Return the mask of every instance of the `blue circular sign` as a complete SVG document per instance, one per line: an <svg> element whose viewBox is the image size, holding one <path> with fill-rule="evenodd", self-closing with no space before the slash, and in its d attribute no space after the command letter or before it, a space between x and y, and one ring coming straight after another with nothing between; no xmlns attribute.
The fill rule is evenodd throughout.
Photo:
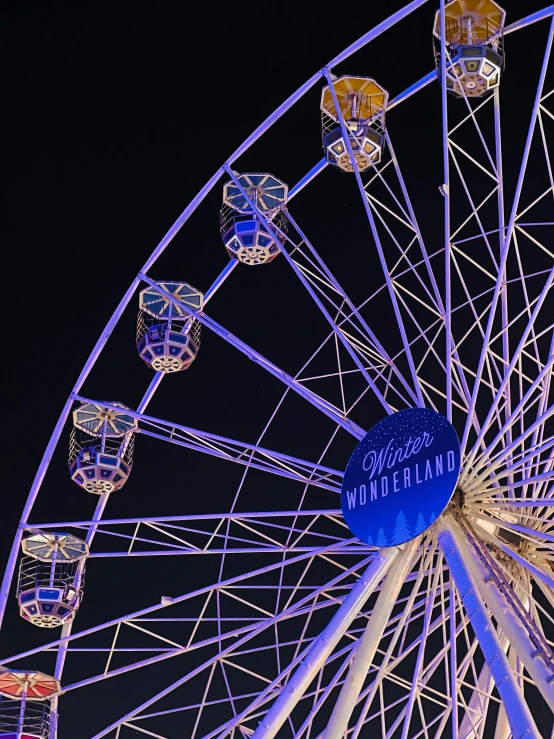
<svg viewBox="0 0 554 739"><path fill-rule="evenodd" d="M460 466L460 444L454 428L444 416L430 409L414 408L397 412L382 420L368 432L358 445L350 458L344 475L341 493L341 504L345 521L352 533L365 543L381 547L402 544L414 538L431 526L445 509L456 487Z"/></svg>

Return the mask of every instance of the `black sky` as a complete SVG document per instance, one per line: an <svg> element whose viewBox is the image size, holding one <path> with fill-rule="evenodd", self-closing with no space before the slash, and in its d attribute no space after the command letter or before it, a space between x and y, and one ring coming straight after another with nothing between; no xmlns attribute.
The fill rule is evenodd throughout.
<svg viewBox="0 0 554 739"><path fill-rule="evenodd" d="M209 3L115 0L110 3L18 2L5 9L0 34L3 111L2 166L5 192L1 225L4 261L3 362L4 421L0 561L4 563L32 479L64 401L99 334L132 279L163 234L203 184L251 131L306 79L360 35L404 4L396 0L358 5L333 2ZM200 355L186 376L170 377L151 413L253 442L280 395L280 385L264 377L219 340L210 342L205 333ZM213 315L267 356L281 360L290 373L298 369L319 318L303 308L301 291L288 280L285 266L278 260L270 267L245 271L213 301ZM109 510L115 516L203 510L203 490L237 486L233 472L159 446L148 446L148 459L137 457L141 472ZM394 96L433 68L431 29L435 6L431 2L390 35L383 36L338 72L375 76ZM314 87L305 106L283 119L272 133L241 159L239 170L270 171L292 185L321 157L318 109L320 86ZM185 279L204 291L228 260L217 230L221 189L218 185L151 273L155 279ZM117 399L135 408L152 376L136 356L133 339L137 305L133 301L84 390L91 397ZM394 121L413 186L435 192L440 180L440 112L437 89ZM320 237L326 259L358 238L348 216L355 207L351 182L344 181L344 192L315 187L304 199L310 231ZM87 625L145 601L136 591L141 580L156 580L158 563L142 563L129 572L120 567L89 575L91 605ZM37 518L91 516L93 502L69 480L65 466L66 438L64 434L37 507ZM277 427L272 440L277 449L307 457L320 440L309 436L315 418L298 403L289 409L296 419L294 430ZM23 649L43 637L18 619L15 599L11 595L1 652ZM518 63L512 62L508 39L506 76L526 87L525 63L536 72L538 61L530 31L518 47ZM418 198L429 225L435 217L440 230L440 196ZM543 3L509 1L508 22L539 8ZM103 724L95 719L62 736L88 737ZM169 581L182 577L182 563L164 563ZM114 696L104 722L122 712ZM173 491L177 474L183 484L177 497ZM80 711L75 701L70 710L75 721ZM336 267L350 274L353 262ZM507 113L506 141L512 130Z"/></svg>

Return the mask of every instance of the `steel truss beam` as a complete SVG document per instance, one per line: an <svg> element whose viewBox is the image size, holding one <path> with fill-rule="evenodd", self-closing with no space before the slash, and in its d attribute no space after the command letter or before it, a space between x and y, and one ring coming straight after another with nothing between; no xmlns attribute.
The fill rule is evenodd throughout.
<svg viewBox="0 0 554 739"><path fill-rule="evenodd" d="M182 312L194 318L207 327L275 377L281 381L288 387L312 404L315 408L323 413L333 421L341 426L359 440L366 434L359 426L349 419L337 408L309 390L269 360L243 342L204 312L199 313L195 311L176 299L173 295L162 289L158 284L145 274L141 273L140 278L173 304L177 304Z"/></svg>
<svg viewBox="0 0 554 739"><path fill-rule="evenodd" d="M371 665L394 606L407 576L413 564L413 560L420 543L420 537L406 544L401 552L397 557L386 576L371 616L359 641L348 673L334 708L326 730L323 735L323 739L341 739L348 728L348 723Z"/></svg>
<svg viewBox="0 0 554 739"><path fill-rule="evenodd" d="M371 388L384 409L389 414L393 412L390 406L367 371L358 354L344 333L339 328L329 312L312 287L303 272L284 246L282 244L274 226L264 215L248 195L231 169L227 167L227 172L249 206L265 226L268 232L279 246L282 254L312 298L360 372ZM326 275L336 286L336 281L326 268ZM367 326L372 343L375 344L375 338ZM403 384L413 397L413 392L403 380ZM383 352L383 347L375 345L373 348ZM353 307L352 303L345 297L348 305ZM384 354L384 359L389 360L388 355ZM306 237L302 234L303 240L307 243ZM288 242L295 246L286 236ZM316 251L311 248L312 252Z"/></svg>
<svg viewBox="0 0 554 739"><path fill-rule="evenodd" d="M343 474L339 471L316 463L309 462L255 445L239 441L154 417L130 410L126 413L148 428L139 428L138 433L155 438L213 456L301 482L339 492ZM109 403L89 399L80 395L75 395L74 399L80 402L97 404L107 408L118 409Z"/></svg>
<svg viewBox="0 0 554 739"><path fill-rule="evenodd" d="M468 417L461 442L462 454L466 451L471 424L470 420L475 410L490 341L497 305L502 291L502 280L513 235L518 208L526 172L527 165L535 128L554 35L554 18L551 22L534 104L532 111L522 160L511 211L502 243L500 261L498 267L498 272L484 336L483 347L479 360L470 404ZM466 464L470 466L478 451L479 438L470 453ZM487 429L493 412L497 408L494 402L492 407L482 427L481 436L484 432L483 429ZM505 389L510 375L507 373L498 390L497 397Z"/></svg>
<svg viewBox="0 0 554 739"><path fill-rule="evenodd" d="M323 70L328 84L342 132L344 143L347 150L366 213L375 245L377 249L385 281L388 289L389 295L396 318L409 368L413 384L413 390L417 397L417 405L424 406L422 391L415 367L409 342L406 333L398 303L397 296L390 275L375 222L354 156L346 124L342 115L334 87L329 66Z"/></svg>
<svg viewBox="0 0 554 739"><path fill-rule="evenodd" d="M49 441L32 484L19 524L26 524L72 406L72 399L70 395L63 408ZM155 263L192 214L221 178L224 170L221 166L191 201L164 236L143 266L141 273L146 273ZM141 282L140 272L133 281L112 315L85 364L73 388L73 394L79 393L85 381L118 322ZM231 165L247 150L312 87L321 79L322 72L318 71L271 114L235 151L225 163ZM424 4L428 0L413 0L409 4L390 16L361 37L333 59L331 65L339 64L367 44ZM4 573L0 593L0 626L3 620L4 613L21 542L21 525L16 534ZM317 165L307 174L306 181L312 179L321 170ZM161 376L152 381L151 386L158 387ZM305 183L300 183L295 192L301 191Z"/></svg>
<svg viewBox="0 0 554 739"><path fill-rule="evenodd" d="M318 638L302 663L283 689L275 702L253 734L253 739L273 739L326 660L336 646L371 594L389 570L399 551L395 546L387 549L382 549L354 587L326 628Z"/></svg>
<svg viewBox="0 0 554 739"><path fill-rule="evenodd" d="M1 622L19 549L21 537L47 468L71 408L72 396L65 405L48 445L34 480L8 561L0 594L0 622ZM123 298L106 327L89 358L74 388L74 393L79 393L82 385L121 315L140 283L138 276ZM309 89L321 78L323 72L318 72L269 117L239 148L227 162L231 163L255 141ZM143 268L143 272L147 271L172 239L205 196L218 181L222 173L222 167L208 182L167 233ZM364 36L331 62L331 66L339 63L416 8L423 4L424 0L417 0L388 19ZM554 5L535 13L505 29L505 34L554 14ZM389 107L390 108L436 78L436 74L432 72L398 97ZM96 530L96 522L101 518L108 496L102 496L97 507L86 539L91 541ZM161 381L161 374L154 377L139 409L142 413ZM304 185L320 172L324 165L320 162L291 193L300 191ZM236 266L236 262L230 262L224 271L224 277L216 283L217 288ZM62 636L68 635L65 628Z"/></svg>
<svg viewBox="0 0 554 739"><path fill-rule="evenodd" d="M223 650L220 654L178 680L110 726L93 737L95 739L105 736L122 724L165 696L172 692L204 669L208 665L218 660L223 656L233 651L244 642L251 638L257 632L254 631ZM373 557L361 579L355 584L351 592L345 601L356 591L358 602L357 608L369 597L370 591L364 599L361 591L371 584L371 590L375 589L383 575L388 569L396 553L396 548L389 550L383 550L377 555ZM318 640L315 645L311 645L299 655L299 659L303 659L314 647L318 652L326 646L318 644ZM278 615L263 624L257 628L262 631L278 621L282 615ZM352 614L352 620L357 616L356 604L350 599L350 608L356 613ZM301 603L314 597L314 593L288 609L297 608ZM348 573L344 572L338 578L344 577ZM344 607L344 601L339 610ZM359 565L349 571L357 569ZM303 674L303 669L299 668ZM371 578L371 582L367 578Z"/></svg>
<svg viewBox="0 0 554 739"><path fill-rule="evenodd" d="M517 597L513 593L507 598L508 588L502 577L498 575L498 569L491 554L483 546L479 547L477 541L470 530L457 524L456 534L461 542L460 546L464 549L468 566L482 597L502 631L507 637L511 646L516 652L550 709L554 712L554 654L550 646Z"/></svg>
<svg viewBox="0 0 554 739"><path fill-rule="evenodd" d="M437 531L438 540L452 577L492 675L497 689L505 707L514 739L540 739L540 735L530 711L525 702L489 615L472 573L473 556L452 514L447 514L440 519Z"/></svg>

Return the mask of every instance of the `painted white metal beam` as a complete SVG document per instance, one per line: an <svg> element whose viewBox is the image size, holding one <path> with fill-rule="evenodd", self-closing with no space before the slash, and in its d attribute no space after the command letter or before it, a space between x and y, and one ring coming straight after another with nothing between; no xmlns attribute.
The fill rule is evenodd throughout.
<svg viewBox="0 0 554 739"><path fill-rule="evenodd" d="M522 622L522 617L518 615L505 595L499 588L490 571L477 555L462 529L456 524L457 529L456 534L461 547L465 552L467 564L482 597L502 631L507 637L512 649L516 652L550 709L554 712L554 673L551 666L554 662L554 656L550 649L553 659L550 665L545 661L542 650L539 650ZM531 621L530 615L525 612L522 604L522 610ZM546 640L543 649L549 649Z"/></svg>
<svg viewBox="0 0 554 739"><path fill-rule="evenodd" d="M453 579L486 661L491 671L499 695L505 706L514 739L540 739L540 735L530 711L524 700L514 675L471 571L472 554L464 537L459 534L459 526L451 514L446 514L439 521L437 531L439 543Z"/></svg>
<svg viewBox="0 0 554 739"><path fill-rule="evenodd" d="M324 664L371 594L387 573L400 550L395 547L380 550L322 633L314 643L313 647L284 688L275 702L253 734L253 739L273 739Z"/></svg>
<svg viewBox="0 0 554 739"><path fill-rule="evenodd" d="M329 721L327 728L323 734L323 739L341 739L348 728L348 723L357 701L372 662L398 596L412 565L415 553L420 542L420 537L407 544L392 565L382 586L376 603L363 634L359 641L354 657Z"/></svg>

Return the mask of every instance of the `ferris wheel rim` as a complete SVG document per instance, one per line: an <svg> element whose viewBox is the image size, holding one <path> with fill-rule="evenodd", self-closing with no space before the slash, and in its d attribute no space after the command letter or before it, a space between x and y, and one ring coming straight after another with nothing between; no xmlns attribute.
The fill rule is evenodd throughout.
<svg viewBox="0 0 554 739"><path fill-rule="evenodd" d="M83 384L120 316L141 283L140 275L148 269L168 245L176 234L223 175L225 166L223 164L198 192L153 251L140 272L136 276L108 322L86 362L62 410L40 463L21 517L20 526L24 524L37 493L33 494L34 488L40 486L46 470L42 469L51 457L60 437L62 428L68 416L74 401L73 397ZM394 19L387 28L393 26L405 16L397 17L409 8L408 13L422 6L429 0L412 0L412 2L361 37L356 44L367 45L372 39L362 42L369 34L378 35L383 32L382 26ZM554 5L550 5L511 24L504 29L504 36L548 17L554 15ZM436 79L437 71L433 70L390 101L389 109L402 102ZM275 112L282 116L311 86L323 77L323 69L315 74L283 103ZM230 165L263 133L273 119L273 113L244 141L226 161ZM289 193L289 199L307 185L327 164L322 158ZM329 68L347 58L357 50L353 44L332 60L325 68ZM0 592L0 625L2 623L7 595L4 581ZM237 262L230 260L225 269L225 278L234 268ZM214 293L210 289L206 294L206 298Z"/></svg>
<svg viewBox="0 0 554 739"><path fill-rule="evenodd" d="M209 189L211 189L211 186L215 185L218 180L219 182L219 180L224 173L225 171L225 165L218 171L217 176L215 174L214 176L204 187L200 192L199 195L204 192L210 183L214 180L212 185L211 185ZM145 276L147 274L147 270L143 268L143 269L139 274L135 280L133 284L135 286L132 293L130 295L128 290L125 297L127 297L128 294L129 296L127 302L131 299L132 295L136 290L136 289L141 282L141 280L140 278ZM68 409L68 414L70 409L73 402L78 396L78 389L77 392L74 388L74 392L71 395L66 404L66 406ZM536 20L539 20L547 16L547 15L551 15L554 14L554 6L550 6L550 12L548 13L545 12L540 18L536 18ZM412 7L412 6L418 7L423 4L424 0L418 0L417 2L411 3L407 6L405 7ZM426 83L426 84L431 81L433 80L436 75L433 73L432 73L423 79L428 81ZM409 95L403 94L403 97L395 104L398 104L407 98ZM527 25L525 22L526 19L522 19L524 20L520 22L522 25L517 27L523 27L523 25ZM105 735L105 732L101 734L96 735L99 737ZM321 75L322 74L318 75L317 79L321 79ZM297 192L302 188L297 188L296 191ZM421 84L422 81L418 82L420 83L415 83L417 84ZM193 203L194 203L196 199L192 201L190 202ZM228 161L232 161L234 159L232 158ZM191 210L188 215L194 211ZM533 14L533 16L536 16L538 14ZM517 28L513 28L513 30L517 30ZM320 162L320 165L316 165L316 167L320 166L321 164ZM75 387L77 388L79 381ZM26 510L28 505L28 503L25 508ZM421 89L421 87L418 87L418 89ZM413 92L411 92L410 95L413 94ZM85 369L86 367L88 365L85 365ZM83 382L84 381L85 378L83 378ZM61 422L58 422L58 426L59 424ZM508 31L508 29L505 30ZM315 83L316 82L312 83L315 84ZM82 382L80 383L81 385L82 383ZM415 89L414 92L416 91ZM215 180L213 179L216 178ZM294 187L293 190L294 192ZM61 421L61 416L60 419ZM63 427L63 422L62 425ZM39 470L40 472L40 467ZM6 596L7 598L7 593Z"/></svg>

